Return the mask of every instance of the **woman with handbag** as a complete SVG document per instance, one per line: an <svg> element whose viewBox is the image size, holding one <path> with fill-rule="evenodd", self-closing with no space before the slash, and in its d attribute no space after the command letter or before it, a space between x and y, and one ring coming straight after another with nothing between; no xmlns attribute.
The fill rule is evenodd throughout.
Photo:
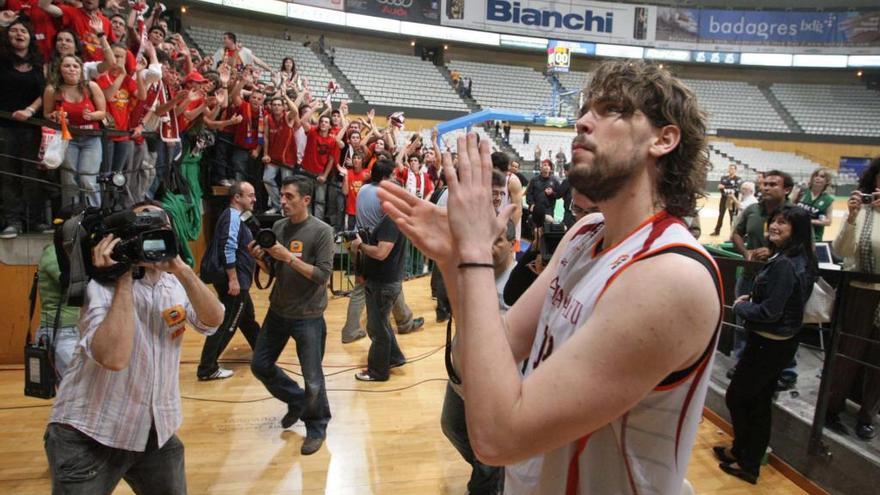
<svg viewBox="0 0 880 495"><path fill-rule="evenodd" d="M28 119L34 116L41 106L42 89L45 84L42 67L42 61L36 43L32 27L21 19L11 23L0 38L0 87L7 89L0 92L0 111L12 113L12 120L0 119L0 155L0 171L37 178L44 178L45 173L26 160L36 160L40 142L40 127L24 123ZM5 226L0 235L4 239L15 238L23 229L27 220L31 231L45 231L49 229L44 213L43 203L45 196L35 182L5 175L0 180L0 194Z"/></svg>
<svg viewBox="0 0 880 495"><path fill-rule="evenodd" d="M853 191L848 201L848 216L831 246L836 255L844 259L844 270L880 274L880 157L873 160L861 176L857 190ZM880 341L880 284L852 281L846 289L846 311L841 315L843 332L854 336L842 335L838 347L838 353L880 367L880 344L868 342L864 339ZM849 359L841 358L836 360L831 375L830 393L825 425L841 434L849 434L848 428L841 422L840 413L845 409L845 402L859 375L863 372L861 405L856 422L856 433L859 438L869 440L876 435L874 424L880 405L880 371L866 367Z"/></svg>
<svg viewBox="0 0 880 495"><path fill-rule="evenodd" d="M753 484L757 483L762 460L770 439L772 402L778 378L794 356L798 347L798 334L802 326L805 305L812 291L818 272L818 266L813 246L810 216L805 210L794 206L783 206L769 221L768 234L771 256L758 273L751 293L740 297L734 303L732 312L744 319L747 333L747 342L726 393L726 403L730 412L734 433L733 448L718 446L713 449L723 471Z"/></svg>
<svg viewBox="0 0 880 495"><path fill-rule="evenodd" d="M66 117L69 127L73 129L94 130L100 129L100 122L106 117L106 104L104 94L97 83L88 81L84 78L82 61L76 56L68 55L61 58L56 70L52 73L43 95L44 114L47 119L59 122L62 108ZM85 189L87 203L91 206L100 206L101 200L97 185L97 175L100 170L102 155L101 137L96 133L78 135L74 132L74 137L68 144L61 172L62 196L62 207L79 201L79 188Z"/></svg>

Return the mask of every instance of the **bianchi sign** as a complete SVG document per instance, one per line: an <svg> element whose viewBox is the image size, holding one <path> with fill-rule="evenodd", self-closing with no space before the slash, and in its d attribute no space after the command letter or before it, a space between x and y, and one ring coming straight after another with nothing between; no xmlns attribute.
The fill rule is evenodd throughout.
<svg viewBox="0 0 880 495"><path fill-rule="evenodd" d="M561 1L539 0L443 0L441 24L445 26L467 28L529 36L576 40L643 45L652 43L654 36L656 7L575 0Z"/></svg>

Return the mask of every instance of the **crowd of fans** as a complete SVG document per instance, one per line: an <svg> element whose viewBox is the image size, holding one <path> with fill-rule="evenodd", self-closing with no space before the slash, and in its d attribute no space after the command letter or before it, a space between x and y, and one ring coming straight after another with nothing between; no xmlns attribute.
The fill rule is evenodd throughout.
<svg viewBox="0 0 880 495"><path fill-rule="evenodd" d="M175 19L163 17L163 4L108 2L100 9L98 0L64 3L30 0L7 0L0 21L5 28L0 45L0 87L21 89L0 94L0 134L4 225L0 238L13 238L22 232L50 232L53 215L63 206L78 203L99 207L107 198L100 185L103 174L120 172L127 178L122 201L125 207L145 198L161 199L174 182L169 179L184 156L198 152L205 184L229 186L235 181L248 180L257 185L257 211L279 215L279 183L296 171L315 180L314 214L338 230L351 225L357 192L373 163L384 156L401 165L396 175L409 190L425 195L441 180L438 142L424 144L417 134L407 141L402 112L390 115L385 129L375 124L372 110L365 118L351 119L344 101L334 107L332 86L326 99L314 98L308 79L297 72L295 59L286 57L278 69L270 67L228 31L213 55L204 56L188 46L182 35L171 30ZM72 134L60 169L50 170L41 164L41 127L32 118L65 124ZM194 144L210 132L214 144L206 151Z"/></svg>

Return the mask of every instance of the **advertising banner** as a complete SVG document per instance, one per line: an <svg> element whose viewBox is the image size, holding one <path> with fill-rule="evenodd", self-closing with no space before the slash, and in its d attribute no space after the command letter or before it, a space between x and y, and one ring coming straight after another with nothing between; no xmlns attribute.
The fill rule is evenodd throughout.
<svg viewBox="0 0 880 495"><path fill-rule="evenodd" d="M806 46L813 47L880 46L880 11L850 12L797 12L775 11L744 11L658 7L656 23L656 41L663 41L740 46L764 45L769 46Z"/></svg>
<svg viewBox="0 0 880 495"><path fill-rule="evenodd" d="M345 8L347 12L393 19L404 21L440 25L440 0L345 0Z"/></svg>
<svg viewBox="0 0 880 495"><path fill-rule="evenodd" d="M321 8L330 9L340 11L344 10L345 4L344 0L287 0L293 3Z"/></svg>
<svg viewBox="0 0 880 495"><path fill-rule="evenodd" d="M839 164L839 173L844 173L858 177L860 177L864 171L870 164L872 158L856 157L841 157Z"/></svg>
<svg viewBox="0 0 880 495"><path fill-rule="evenodd" d="M505 33L527 36L599 42L644 45L653 41L656 7L577 0L554 1L550 0L443 0L441 25L447 26Z"/></svg>

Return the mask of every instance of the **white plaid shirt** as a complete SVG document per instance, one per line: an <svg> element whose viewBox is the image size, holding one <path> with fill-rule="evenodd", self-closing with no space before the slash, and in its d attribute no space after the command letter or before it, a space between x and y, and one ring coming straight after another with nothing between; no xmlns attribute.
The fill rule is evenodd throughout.
<svg viewBox="0 0 880 495"><path fill-rule="evenodd" d="M160 448L175 433L182 421L179 386L179 366L182 337L187 321L198 331L208 336L217 329L200 323L181 283L172 275L165 272L153 287L143 279L133 282L135 333L131 359L127 367L119 371L112 371L103 367L95 361L91 353L91 343L97 329L109 312L116 285L103 285L93 280L89 283L78 326L81 337L74 354L73 360L62 382L54 404L50 422L66 424L78 430L104 445L115 448L141 452L145 450L151 425L155 424Z"/></svg>

